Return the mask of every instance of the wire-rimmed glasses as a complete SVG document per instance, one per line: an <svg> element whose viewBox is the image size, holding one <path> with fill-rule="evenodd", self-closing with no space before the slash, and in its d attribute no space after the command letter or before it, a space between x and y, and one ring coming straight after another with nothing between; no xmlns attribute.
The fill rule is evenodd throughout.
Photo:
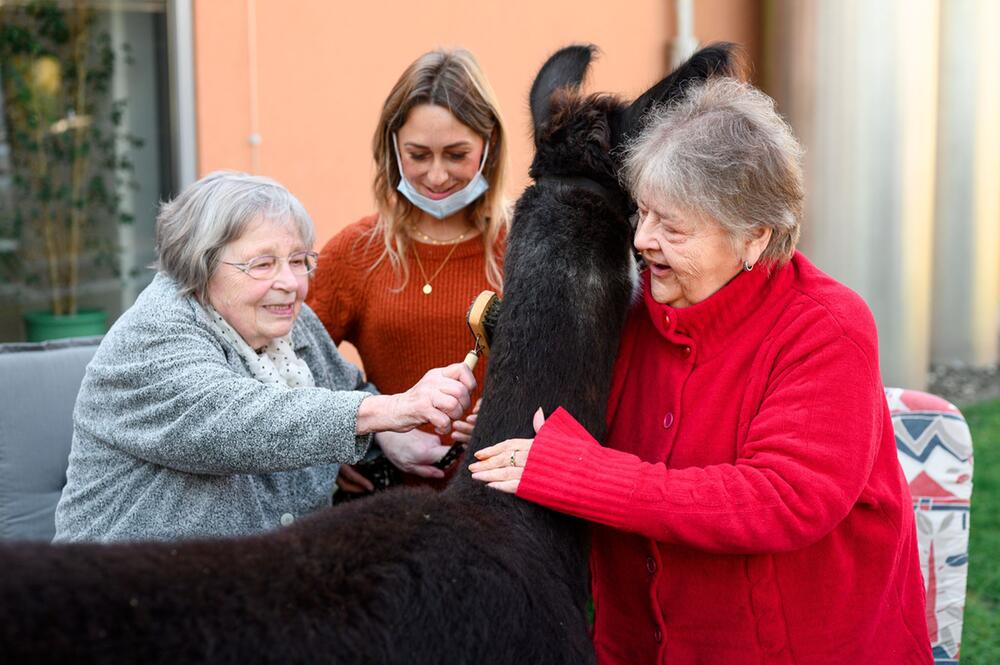
<svg viewBox="0 0 1000 665"><path fill-rule="evenodd" d="M278 275L282 262L287 262L294 275L307 275L316 269L318 257L318 253L314 251L295 252L284 258L268 255L257 256L243 263L221 261L221 263L233 266L245 273L253 279L262 280L272 279Z"/></svg>

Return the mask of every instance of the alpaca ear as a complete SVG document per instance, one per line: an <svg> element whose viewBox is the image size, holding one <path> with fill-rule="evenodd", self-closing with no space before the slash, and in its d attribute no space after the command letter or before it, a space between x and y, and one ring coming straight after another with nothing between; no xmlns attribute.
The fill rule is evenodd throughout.
<svg viewBox="0 0 1000 665"><path fill-rule="evenodd" d="M634 135L641 127L644 115L653 107L679 100L688 86L695 82L705 80L713 76L740 76L735 45L730 43L716 43L699 50L670 74L645 92L628 107L623 112L619 126L622 134L619 138L623 141Z"/></svg>
<svg viewBox="0 0 1000 665"><path fill-rule="evenodd" d="M590 62L597 49L594 45L572 45L559 50L546 61L533 82L529 98L535 139L539 137L551 114L551 100L553 93L562 88L576 89L582 83Z"/></svg>

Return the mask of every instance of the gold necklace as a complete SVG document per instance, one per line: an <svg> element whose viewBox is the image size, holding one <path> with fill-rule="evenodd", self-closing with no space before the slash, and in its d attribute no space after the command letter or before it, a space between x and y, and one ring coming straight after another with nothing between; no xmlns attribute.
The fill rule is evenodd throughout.
<svg viewBox="0 0 1000 665"><path fill-rule="evenodd" d="M469 232L468 228L455 238L444 240L438 240L424 233L417 228L416 225L411 225L411 231L415 234L420 237L421 240L430 244L439 245L444 245L461 243Z"/></svg>
<svg viewBox="0 0 1000 665"><path fill-rule="evenodd" d="M428 278L422 265L416 245L413 246L413 250L419 270L425 282L422 288L422 292L426 295L432 294L432 288L431 283L442 270L457 248L461 239L465 234L464 232L459 240L453 243L451 249L436 271Z"/></svg>

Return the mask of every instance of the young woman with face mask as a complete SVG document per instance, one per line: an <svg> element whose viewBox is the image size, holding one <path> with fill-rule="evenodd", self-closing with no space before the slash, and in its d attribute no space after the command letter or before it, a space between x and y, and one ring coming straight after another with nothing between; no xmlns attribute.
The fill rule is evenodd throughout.
<svg viewBox="0 0 1000 665"><path fill-rule="evenodd" d="M347 340L359 350L369 380L385 393L397 392L396 386L409 387L428 369L462 360L473 344L464 317L474 297L484 289L501 291L503 246L509 219L504 192L507 155L506 135L495 95L473 55L464 49L434 50L421 56L406 69L388 95L372 141L376 170L373 187L378 212L345 228L323 247L308 301L336 343ZM337 483L343 491L359 493L372 488L369 480L350 467L343 469ZM466 438L471 425L460 422L455 425L457 441ZM486 362L480 362L475 373L481 386ZM416 477L405 477L406 482L420 482Z"/></svg>

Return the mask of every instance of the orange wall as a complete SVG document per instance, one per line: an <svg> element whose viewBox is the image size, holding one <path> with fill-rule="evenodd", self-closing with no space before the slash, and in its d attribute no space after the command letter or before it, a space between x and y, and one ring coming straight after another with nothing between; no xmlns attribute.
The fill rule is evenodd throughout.
<svg viewBox="0 0 1000 665"><path fill-rule="evenodd" d="M542 1L516 0L457 3L441 0L412 3L375 1L346 3L323 0L195 0L195 52L199 174L222 168L255 171L278 179L300 198L315 220L320 244L345 225L372 211L370 139L384 98L404 67L423 51L440 46L463 46L475 53L497 92L511 138L513 177L508 193L514 198L524 186L531 151L526 94L536 70L551 52L570 42L593 42L603 51L593 68L589 89L635 95L666 73L670 41L674 28L673 2L666 0L631 0L624 4L602 0ZM744 43L753 57L759 48L759 0L695 0L695 33L702 42L724 39ZM255 112L260 140L256 156L248 140ZM251 72L251 41L255 41L256 76ZM256 104L252 104L252 79L256 81Z"/></svg>

